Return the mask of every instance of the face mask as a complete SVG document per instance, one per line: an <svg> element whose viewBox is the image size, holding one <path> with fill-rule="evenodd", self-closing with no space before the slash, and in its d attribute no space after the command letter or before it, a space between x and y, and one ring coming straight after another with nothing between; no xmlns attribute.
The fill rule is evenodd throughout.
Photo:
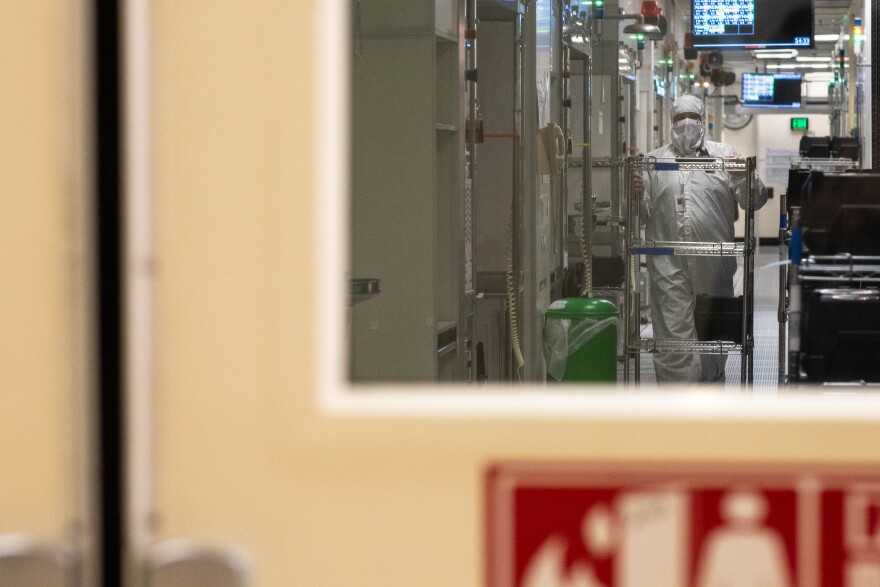
<svg viewBox="0 0 880 587"><path fill-rule="evenodd" d="M701 122L688 118L686 118L673 124L671 131L671 141L675 148L682 153L687 154L697 151L701 147L703 143L704 128Z"/></svg>

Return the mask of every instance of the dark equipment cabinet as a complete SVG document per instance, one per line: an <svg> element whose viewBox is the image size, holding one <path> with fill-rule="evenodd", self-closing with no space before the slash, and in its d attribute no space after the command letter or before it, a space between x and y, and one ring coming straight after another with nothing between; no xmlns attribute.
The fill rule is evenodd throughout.
<svg viewBox="0 0 880 587"><path fill-rule="evenodd" d="M799 218L791 228L796 237L791 239L791 246L799 248L793 254L788 294L794 298L791 306L798 319L792 322L789 336L794 342L791 349L789 381L822 384L880 384L880 174L868 172L824 172L813 170L804 181L800 196L800 207L791 209L793 218Z"/></svg>

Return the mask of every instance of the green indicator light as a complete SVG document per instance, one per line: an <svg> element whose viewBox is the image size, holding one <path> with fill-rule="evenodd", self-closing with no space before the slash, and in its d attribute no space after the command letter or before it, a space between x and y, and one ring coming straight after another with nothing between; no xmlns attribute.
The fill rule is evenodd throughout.
<svg viewBox="0 0 880 587"><path fill-rule="evenodd" d="M808 130L808 117L792 117L790 120L790 126L791 130Z"/></svg>
<svg viewBox="0 0 880 587"><path fill-rule="evenodd" d="M643 34L638 34L634 37L638 40L644 40L644 38L645 38Z"/></svg>
<svg viewBox="0 0 880 587"><path fill-rule="evenodd" d="M600 7L604 5L604 0L596 0L595 5L598 7Z"/></svg>
<svg viewBox="0 0 880 587"><path fill-rule="evenodd" d="M690 79L694 79L695 78L695 74L691 74L689 75Z"/></svg>

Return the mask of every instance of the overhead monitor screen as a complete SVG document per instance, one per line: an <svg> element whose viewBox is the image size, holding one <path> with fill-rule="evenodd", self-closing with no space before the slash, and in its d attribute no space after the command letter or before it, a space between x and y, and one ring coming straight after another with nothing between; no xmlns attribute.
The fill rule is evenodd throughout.
<svg viewBox="0 0 880 587"><path fill-rule="evenodd" d="M813 46L813 0L692 0L692 44L695 49L713 48L750 49L781 47L795 47L808 48Z"/></svg>
<svg viewBox="0 0 880 587"><path fill-rule="evenodd" d="M789 74L743 73L742 78L742 105L749 107L798 108L802 106L802 76L798 74Z"/></svg>

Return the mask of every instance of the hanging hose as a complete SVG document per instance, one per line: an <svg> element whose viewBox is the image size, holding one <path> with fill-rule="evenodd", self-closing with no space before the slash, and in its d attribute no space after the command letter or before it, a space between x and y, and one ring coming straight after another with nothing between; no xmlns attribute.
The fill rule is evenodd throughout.
<svg viewBox="0 0 880 587"><path fill-rule="evenodd" d="M556 254L558 266L561 267L561 260L563 242L560 237L563 229L563 223L560 217L563 187L563 178L566 176L561 172L551 175L551 217L553 220L553 232L555 243L555 248L554 253Z"/></svg>
<svg viewBox="0 0 880 587"><path fill-rule="evenodd" d="M522 139L523 123L523 96L525 91L524 70L526 41L524 31L530 0L517 0L517 14L515 23L514 46L514 69L515 75L513 109L514 118L513 161L513 186L511 202L511 216L509 230L506 283L511 345L516 362L516 374L518 381L523 379L522 373L525 363L519 340L517 314L517 293L514 289L520 270L518 261L514 272L514 240L516 240L516 250L520 249L519 229L522 224L520 214L523 203L524 165Z"/></svg>
<svg viewBox="0 0 880 587"><path fill-rule="evenodd" d="M522 370L524 366L524 360L519 339L517 314L516 310L517 306L516 294L514 285L513 262L513 233L514 227L512 213L509 225L509 234L507 250L507 266L505 284L506 282L507 305L511 343L512 349L516 363L516 375L518 380L522 379Z"/></svg>
<svg viewBox="0 0 880 587"><path fill-rule="evenodd" d="M584 107L582 157L583 161L581 191L582 201L581 249L584 267L584 277L581 297L592 297L592 241L593 231L592 218L593 214L592 197L592 136L591 131L592 109L592 56L585 56L583 66L583 93Z"/></svg>
<svg viewBox="0 0 880 587"><path fill-rule="evenodd" d="M587 230L586 228L587 222L592 222L592 218L588 217L587 211L583 210L580 234L580 243L582 254L584 269L584 277L580 293L580 297L589 297L592 290L592 265L589 252L587 246ZM582 196L584 202L587 196L585 194L586 186L582 184Z"/></svg>

